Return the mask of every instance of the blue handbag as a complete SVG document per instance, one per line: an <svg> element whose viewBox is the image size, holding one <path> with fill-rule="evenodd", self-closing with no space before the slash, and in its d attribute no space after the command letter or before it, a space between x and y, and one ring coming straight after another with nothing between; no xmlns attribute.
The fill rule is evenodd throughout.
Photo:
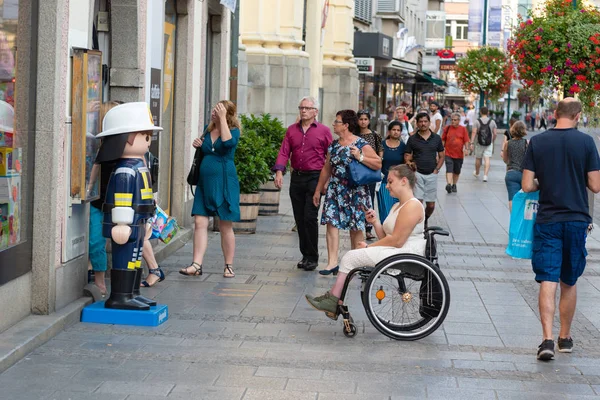
<svg viewBox="0 0 600 400"><path fill-rule="evenodd" d="M367 185L379 182L381 181L381 169L374 170L357 161L358 160L352 160L348 167L348 185L354 187L363 185Z"/></svg>

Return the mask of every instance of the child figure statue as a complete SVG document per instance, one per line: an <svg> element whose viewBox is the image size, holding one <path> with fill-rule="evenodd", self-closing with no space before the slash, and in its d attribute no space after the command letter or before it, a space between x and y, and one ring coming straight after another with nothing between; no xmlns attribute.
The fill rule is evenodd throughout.
<svg viewBox="0 0 600 400"><path fill-rule="evenodd" d="M150 172L145 163L144 155L149 150L153 131L162 131L162 128L153 125L153 120L148 105L144 102L134 102L116 106L107 112L103 121L103 131L96 136L103 140L95 162L100 164L112 161L117 161L109 181L103 207L103 236L112 240L111 294L105 303L105 308L136 310L149 310L156 302L140 295L139 289L142 276L141 260L144 239L151 234L150 225L146 223L153 215L155 210Z"/></svg>

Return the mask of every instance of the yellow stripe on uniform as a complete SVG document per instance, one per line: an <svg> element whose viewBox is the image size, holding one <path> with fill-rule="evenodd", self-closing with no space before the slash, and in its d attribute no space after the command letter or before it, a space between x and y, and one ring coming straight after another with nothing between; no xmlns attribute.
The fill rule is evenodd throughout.
<svg viewBox="0 0 600 400"><path fill-rule="evenodd" d="M153 196L152 189L140 189L142 201L143 200L153 199Z"/></svg>
<svg viewBox="0 0 600 400"><path fill-rule="evenodd" d="M133 204L132 203L133 194L129 193L115 193L114 196L115 202L115 206L125 207L129 207Z"/></svg>
<svg viewBox="0 0 600 400"><path fill-rule="evenodd" d="M136 262L128 262L127 268L130 269L135 269L136 267Z"/></svg>
<svg viewBox="0 0 600 400"><path fill-rule="evenodd" d="M148 179L146 173L141 172L143 173L141 173L144 183L144 189L151 189L149 185L148 184Z"/></svg>

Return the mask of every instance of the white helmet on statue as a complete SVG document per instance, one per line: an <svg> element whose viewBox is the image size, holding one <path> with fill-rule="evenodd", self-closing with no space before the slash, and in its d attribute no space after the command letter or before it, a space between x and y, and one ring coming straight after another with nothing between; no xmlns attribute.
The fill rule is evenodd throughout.
<svg viewBox="0 0 600 400"><path fill-rule="evenodd" d="M122 104L114 107L107 112L103 120L103 130L95 138L101 138L110 136L137 132L152 131L163 131L162 127L155 126L153 120L148 104L145 102L133 102Z"/></svg>

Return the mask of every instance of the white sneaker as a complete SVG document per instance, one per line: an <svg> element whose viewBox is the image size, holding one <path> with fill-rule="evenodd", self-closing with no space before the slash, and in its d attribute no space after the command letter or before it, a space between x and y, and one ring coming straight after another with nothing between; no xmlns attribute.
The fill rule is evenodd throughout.
<svg viewBox="0 0 600 400"><path fill-rule="evenodd" d="M483 178L483 182L487 182L488 180L488 179L487 175L484 175Z"/></svg>
<svg viewBox="0 0 600 400"><path fill-rule="evenodd" d="M479 175L475 172L477 171L473 171L473 176L476 178L478 178Z"/></svg>

